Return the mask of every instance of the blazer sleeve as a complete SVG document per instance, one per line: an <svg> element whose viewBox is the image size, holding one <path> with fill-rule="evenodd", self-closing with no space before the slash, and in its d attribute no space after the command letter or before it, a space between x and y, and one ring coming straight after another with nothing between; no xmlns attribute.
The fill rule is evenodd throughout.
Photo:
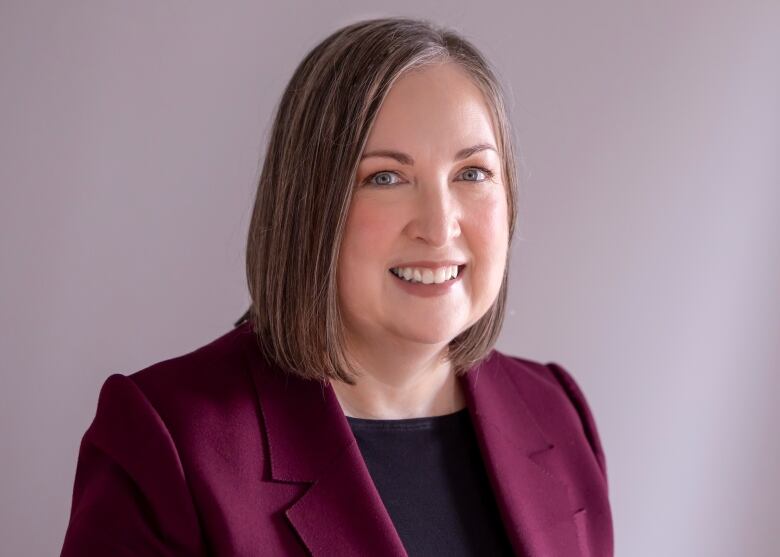
<svg viewBox="0 0 780 557"><path fill-rule="evenodd" d="M204 554L197 516L175 445L164 423L152 405L132 379L120 374L114 374L106 379L100 391L96 414L93 421L82 438L77 463L70 516L61 553L62 557L88 556L179 556Z"/></svg>
<svg viewBox="0 0 780 557"><path fill-rule="evenodd" d="M593 453L597 461L608 490L606 458L602 446L596 423L588 404L586 398L571 374L566 371L563 367L556 363L552 362L546 364L562 387L575 408L581 420L584 432Z"/></svg>

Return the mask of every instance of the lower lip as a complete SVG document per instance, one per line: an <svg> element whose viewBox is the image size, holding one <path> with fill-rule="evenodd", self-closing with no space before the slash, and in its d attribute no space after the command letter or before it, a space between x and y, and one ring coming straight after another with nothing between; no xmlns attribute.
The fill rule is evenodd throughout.
<svg viewBox="0 0 780 557"><path fill-rule="evenodd" d="M413 283L398 277L388 270L391 277L403 290L410 294L423 297L431 297L445 294L451 290L461 279L465 270L465 266L458 268L458 276L440 284L433 283L429 284L419 283Z"/></svg>

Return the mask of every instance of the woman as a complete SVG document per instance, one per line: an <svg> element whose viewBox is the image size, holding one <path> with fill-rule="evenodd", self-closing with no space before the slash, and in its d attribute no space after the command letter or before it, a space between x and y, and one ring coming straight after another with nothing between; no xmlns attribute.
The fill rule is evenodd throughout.
<svg viewBox="0 0 780 557"><path fill-rule="evenodd" d="M294 74L279 105L259 183L247 248L247 271L252 307L234 329L199 349L131 374L110 376L101 389L96 416L82 440L63 555L462 555L611 556L612 531L604 454L585 398L564 368L505 355L493 349L503 318L507 285L507 261L515 220L515 169L508 117L496 77L478 51L462 37L423 21L397 18L362 21L335 32L309 53Z"/></svg>

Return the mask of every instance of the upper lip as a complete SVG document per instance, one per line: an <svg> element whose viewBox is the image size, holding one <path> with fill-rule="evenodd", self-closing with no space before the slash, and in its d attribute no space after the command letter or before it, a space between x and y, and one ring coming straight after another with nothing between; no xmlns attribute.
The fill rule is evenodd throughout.
<svg viewBox="0 0 780 557"><path fill-rule="evenodd" d="M420 261L415 261L399 263L390 267L393 268L400 268L409 267L428 268L433 269L447 266L458 265L456 266L465 265L465 261L451 260L434 261L428 260L422 260Z"/></svg>

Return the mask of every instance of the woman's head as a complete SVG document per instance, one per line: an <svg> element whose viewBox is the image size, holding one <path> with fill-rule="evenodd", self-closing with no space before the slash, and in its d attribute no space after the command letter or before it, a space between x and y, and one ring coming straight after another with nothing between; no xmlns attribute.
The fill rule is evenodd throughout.
<svg viewBox="0 0 780 557"><path fill-rule="evenodd" d="M355 372L346 346L360 346L389 335L399 341L441 345L456 373L462 373L489 353L500 331L506 298L508 249L515 223L515 162L511 133L501 89L490 67L474 47L454 33L419 20L392 18L360 22L338 30L313 49L297 68L278 106L259 183L247 248L247 276L252 299L251 318L265 355L285 369L310 378L352 380ZM422 260L451 260L465 264L458 281L443 296L421 297L411 293L389 269ZM409 156L391 156L366 156L376 151L395 151ZM470 153L458 152L475 146L482 148Z"/></svg>

